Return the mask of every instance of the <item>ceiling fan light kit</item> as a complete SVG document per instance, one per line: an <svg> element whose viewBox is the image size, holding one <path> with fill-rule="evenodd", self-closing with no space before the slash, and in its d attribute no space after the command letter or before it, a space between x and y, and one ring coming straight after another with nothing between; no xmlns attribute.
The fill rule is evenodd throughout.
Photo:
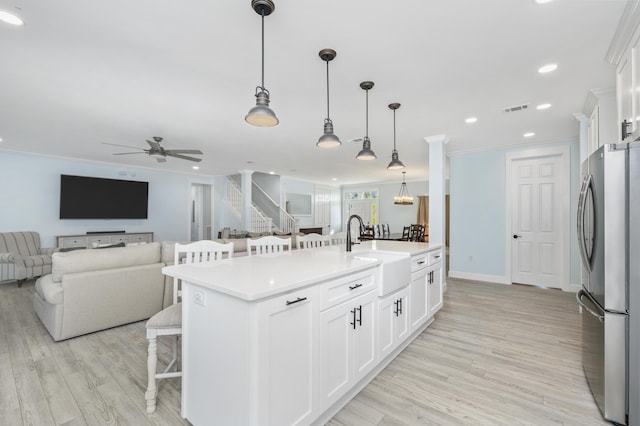
<svg viewBox="0 0 640 426"><path fill-rule="evenodd" d="M413 205L413 197L409 194L407 186L405 180L405 176L406 172L403 171L403 180L398 196L394 196L394 204L399 205Z"/></svg>
<svg viewBox="0 0 640 426"><path fill-rule="evenodd" d="M366 131L365 136L363 142L363 149L357 154L356 159L366 161L373 160L377 158L375 154L371 149L371 144L370 140L368 136L368 93L370 89L374 86L374 82L370 81L365 81L360 83L360 87L365 90L366 96Z"/></svg>
<svg viewBox="0 0 640 426"><path fill-rule="evenodd" d="M327 90L327 116L324 121L324 134L321 136L316 144L320 148L334 148L339 147L342 143L336 134L334 134L333 124L330 118L329 109L330 104L329 99L329 62L333 60L337 54L335 50L331 49L324 49L319 52L320 59L326 62L327 74L327 82L326 86Z"/></svg>
<svg viewBox="0 0 640 426"><path fill-rule="evenodd" d="M262 24L262 44L261 48L262 54L262 59L261 63L262 75L261 86L256 87L256 106L251 109L245 117L245 121L252 125L260 127L272 127L277 125L279 121L276 115L269 106L270 100L270 92L265 88L264 81L264 17L269 15L275 10L275 5L273 1L269 0L252 0L251 5L254 11L261 16Z"/></svg>
<svg viewBox="0 0 640 426"><path fill-rule="evenodd" d="M396 146L396 120L395 116L396 114L396 110L400 107L400 103L393 103L388 106L393 112L394 122L394 147L392 153L392 160L386 168L392 170L404 168L405 166L399 159L399 155Z"/></svg>

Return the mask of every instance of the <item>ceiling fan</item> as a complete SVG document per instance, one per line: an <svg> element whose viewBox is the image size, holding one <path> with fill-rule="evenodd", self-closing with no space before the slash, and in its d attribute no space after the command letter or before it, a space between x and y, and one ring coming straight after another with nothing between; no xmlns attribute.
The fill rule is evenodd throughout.
<svg viewBox="0 0 640 426"><path fill-rule="evenodd" d="M103 144L129 148L140 150L141 151L131 152L114 153L113 155L119 155L138 154L145 153L156 158L157 162L167 162L166 157L168 156L195 162L199 162L203 159L184 155L182 154L203 154L203 152L199 150L186 149L168 150L159 145L163 138L155 136L151 142L151 140L146 140L150 147L149 149L109 143L103 142Z"/></svg>

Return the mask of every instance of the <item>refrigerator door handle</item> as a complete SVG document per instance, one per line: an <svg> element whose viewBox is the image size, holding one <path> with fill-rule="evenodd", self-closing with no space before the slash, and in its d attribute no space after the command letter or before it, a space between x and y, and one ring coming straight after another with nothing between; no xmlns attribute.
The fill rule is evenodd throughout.
<svg viewBox="0 0 640 426"><path fill-rule="evenodd" d="M590 174L584 177L579 197L577 212L577 234L581 258L585 267L590 271L592 270L590 257L587 252L586 241L586 237L584 233L584 217L587 200L588 199L587 195L588 191L592 190L592 176Z"/></svg>
<svg viewBox="0 0 640 426"><path fill-rule="evenodd" d="M582 289L576 293L576 299L578 304L587 311L594 316L602 323L604 322L604 315L601 315L597 313L590 308L581 300L583 296L588 296L585 291Z"/></svg>

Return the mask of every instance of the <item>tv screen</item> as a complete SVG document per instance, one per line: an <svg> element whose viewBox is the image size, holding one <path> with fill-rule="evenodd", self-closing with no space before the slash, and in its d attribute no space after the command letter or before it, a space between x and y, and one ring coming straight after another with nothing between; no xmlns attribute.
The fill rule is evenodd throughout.
<svg viewBox="0 0 640 426"><path fill-rule="evenodd" d="M148 219L148 182L122 180L66 175L61 175L60 196L60 219Z"/></svg>

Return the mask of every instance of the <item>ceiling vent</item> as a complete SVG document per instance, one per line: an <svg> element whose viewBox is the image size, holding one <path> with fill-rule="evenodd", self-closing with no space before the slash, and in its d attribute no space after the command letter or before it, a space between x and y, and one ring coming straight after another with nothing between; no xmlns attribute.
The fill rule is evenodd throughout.
<svg viewBox="0 0 640 426"><path fill-rule="evenodd" d="M504 108L504 112L510 113L511 112L515 112L528 109L529 104L520 104L522 105L518 105Z"/></svg>

